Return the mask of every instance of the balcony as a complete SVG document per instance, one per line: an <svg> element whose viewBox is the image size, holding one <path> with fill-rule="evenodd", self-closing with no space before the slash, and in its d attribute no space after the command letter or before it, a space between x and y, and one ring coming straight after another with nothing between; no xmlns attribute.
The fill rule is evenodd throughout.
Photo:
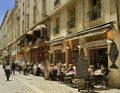
<svg viewBox="0 0 120 93"><path fill-rule="evenodd" d="M67 22L68 29L71 29L75 27L75 19L71 19L71 20Z"/></svg>
<svg viewBox="0 0 120 93"><path fill-rule="evenodd" d="M101 7L96 7L98 8L92 9L92 10L88 12L89 22L92 21L96 20L100 18L101 18Z"/></svg>
<svg viewBox="0 0 120 93"><path fill-rule="evenodd" d="M54 3L54 7L60 3L60 0L55 0Z"/></svg>
<svg viewBox="0 0 120 93"><path fill-rule="evenodd" d="M59 26L55 26L57 27L53 28L53 35L60 33L59 32Z"/></svg>

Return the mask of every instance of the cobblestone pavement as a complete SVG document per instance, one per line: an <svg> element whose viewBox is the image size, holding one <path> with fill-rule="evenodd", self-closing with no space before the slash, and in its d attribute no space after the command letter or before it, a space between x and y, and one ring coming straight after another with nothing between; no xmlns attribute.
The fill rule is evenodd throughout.
<svg viewBox="0 0 120 93"><path fill-rule="evenodd" d="M45 80L41 77L30 75L26 76L22 74L16 73L14 76L12 75L11 74L10 81L6 81L6 79L3 69L1 69L2 67L0 66L0 93L80 93L76 88L72 88L64 84L59 83L61 82L53 81ZM100 90L96 90L95 89L95 93L120 93L120 90L116 89L112 89L102 90L98 89ZM80 92L82 93L83 92L85 93L85 91ZM93 93L94 93L94 92L90 92Z"/></svg>

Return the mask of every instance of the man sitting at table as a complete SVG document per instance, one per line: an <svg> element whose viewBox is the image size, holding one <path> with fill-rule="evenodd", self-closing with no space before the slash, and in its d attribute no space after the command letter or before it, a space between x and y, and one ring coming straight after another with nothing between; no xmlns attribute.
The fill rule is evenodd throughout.
<svg viewBox="0 0 120 93"><path fill-rule="evenodd" d="M107 86L109 76L110 70L106 67L103 65L101 65L101 71L103 74L103 79L102 77L103 82L103 86Z"/></svg>

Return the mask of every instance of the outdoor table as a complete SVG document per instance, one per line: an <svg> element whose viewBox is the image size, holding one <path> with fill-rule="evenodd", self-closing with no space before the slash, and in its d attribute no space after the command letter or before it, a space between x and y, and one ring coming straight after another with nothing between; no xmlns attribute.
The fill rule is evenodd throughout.
<svg viewBox="0 0 120 93"><path fill-rule="evenodd" d="M104 77L103 73L99 72L101 73L97 73L95 72L92 78L94 80L92 82L96 83L94 84L96 85L104 83L102 82L103 80L103 75Z"/></svg>

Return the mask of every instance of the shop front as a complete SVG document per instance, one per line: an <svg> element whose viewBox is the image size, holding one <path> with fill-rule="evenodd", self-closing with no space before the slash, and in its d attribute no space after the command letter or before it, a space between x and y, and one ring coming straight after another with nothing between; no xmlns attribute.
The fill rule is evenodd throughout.
<svg viewBox="0 0 120 93"><path fill-rule="evenodd" d="M79 39L74 39L76 40L70 40L66 41L67 45L66 47L66 51L68 56L67 60L68 59L67 63L68 61L68 64L74 64L76 61L77 63L77 61L79 58L79 48L78 47L79 43Z"/></svg>
<svg viewBox="0 0 120 93"><path fill-rule="evenodd" d="M64 37L61 37L50 41L49 44L50 42L50 52L49 50L50 58L50 63L52 63L56 65L56 64L60 63L64 64L65 62L65 56L66 54L64 48Z"/></svg>
<svg viewBox="0 0 120 93"><path fill-rule="evenodd" d="M109 82L110 86L119 86L119 83L117 82L111 82L119 75L116 73L120 73L118 71L119 66L118 65L117 58L118 60L118 55L119 51L118 50L118 46L116 44L115 37L112 35L114 35L113 30L114 30L111 25L111 23L107 23L109 24L106 24L92 28L86 30L75 32L71 34L69 34L65 37L67 45L66 48L67 49L66 52L68 52L66 57L68 61L68 63L74 63L78 61L75 61L82 58L85 59L87 61L88 65L94 65L97 69L98 64L101 65L105 65L110 71L110 75ZM116 77L113 77L114 76Z"/></svg>
<svg viewBox="0 0 120 93"><path fill-rule="evenodd" d="M31 51L31 62L36 63L45 63L46 60L49 60L49 51L48 53L49 49L49 45L46 43L44 43L48 41L48 39L45 39L45 40L37 42L35 42L37 43L33 45Z"/></svg>
<svg viewBox="0 0 120 93"><path fill-rule="evenodd" d="M37 25L33 30L28 32L26 36L27 39L29 44L31 45L29 45L30 49L30 62L37 63L45 63L46 58L48 61L49 59L49 52L48 54L49 49L48 40L49 40L47 27L43 24L39 25Z"/></svg>
<svg viewBox="0 0 120 93"><path fill-rule="evenodd" d="M101 26L89 29L83 31L77 32L70 34L69 33L66 37L66 41L67 45L66 47L68 54L68 61L69 63L73 63L78 62L76 61L82 58L83 58L88 61L89 66L91 64L96 66L98 62L100 65L103 64L106 66L108 66L108 52L110 45L111 42L110 43L107 41L111 41L112 41L113 37L112 36L111 26L110 24L106 24L108 25Z"/></svg>

